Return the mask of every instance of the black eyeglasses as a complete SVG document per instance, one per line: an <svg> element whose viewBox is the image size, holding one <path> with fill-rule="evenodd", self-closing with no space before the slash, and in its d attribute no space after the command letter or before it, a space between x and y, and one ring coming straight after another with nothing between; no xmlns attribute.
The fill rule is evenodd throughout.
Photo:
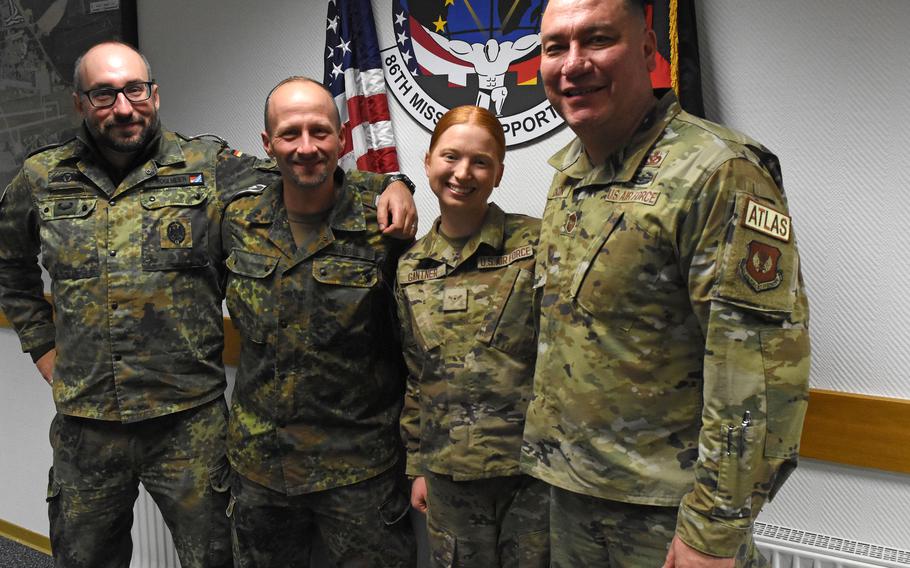
<svg viewBox="0 0 910 568"><path fill-rule="evenodd" d="M123 93L127 100L131 102L140 102L148 100L151 95L151 87L155 84L154 81L131 83L119 89L111 88L100 88L82 92L89 100L93 107L98 108L107 108L113 106L117 99L119 93Z"/></svg>

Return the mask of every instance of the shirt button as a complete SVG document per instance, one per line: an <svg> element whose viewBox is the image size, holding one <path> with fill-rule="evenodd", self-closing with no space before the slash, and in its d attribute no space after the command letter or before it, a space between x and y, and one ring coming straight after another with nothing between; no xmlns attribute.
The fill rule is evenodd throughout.
<svg viewBox="0 0 910 568"><path fill-rule="evenodd" d="M113 357L113 360L117 362L121 361L122 359L121 355L117 354L116 353Z"/></svg>
<svg viewBox="0 0 910 568"><path fill-rule="evenodd" d="M326 276L327 272L328 271L324 268L320 268L319 272L321 276Z"/></svg>
<svg viewBox="0 0 910 568"><path fill-rule="evenodd" d="M115 302L111 304L111 309L115 309L114 310L118 309L118 303Z"/></svg>
<svg viewBox="0 0 910 568"><path fill-rule="evenodd" d="M116 256L116 252L115 250L111 250L110 249L109 254L111 257L115 257Z"/></svg>
<svg viewBox="0 0 910 568"><path fill-rule="evenodd" d="M154 172L151 171L153 170L149 168L150 169L145 169L145 173L148 175L150 175Z"/></svg>
<svg viewBox="0 0 910 568"><path fill-rule="evenodd" d="M109 201L109 205L112 207L116 204L115 200L112 199Z"/></svg>
<svg viewBox="0 0 910 568"><path fill-rule="evenodd" d="M149 199L150 202L154 202L156 200L155 196L150 196Z"/></svg>

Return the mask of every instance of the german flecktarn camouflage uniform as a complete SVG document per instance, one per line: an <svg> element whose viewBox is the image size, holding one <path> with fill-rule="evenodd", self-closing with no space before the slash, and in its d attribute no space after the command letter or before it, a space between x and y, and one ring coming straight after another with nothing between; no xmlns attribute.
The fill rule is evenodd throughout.
<svg viewBox="0 0 910 568"><path fill-rule="evenodd" d="M236 521L255 514L252 509L277 499L310 512L316 492L358 490L355 485L390 471L404 455L397 428L404 392L404 368L398 339L393 286L395 264L408 243L381 236L373 203L386 182L385 176L337 170L335 203L317 237L298 250L288 222L280 181L232 201L227 210L222 231L228 274L227 305L242 340L239 368L232 403L228 438L230 463L244 479L244 492L251 482L273 493L265 501L236 496L234 529L245 546L238 561L258 556L267 545L270 526ZM405 484L399 484L392 498L400 516L376 509L375 514L395 517L396 522L385 525L384 538L406 544L392 549L413 551L413 538L406 514L408 503ZM351 534L344 548L329 553L341 559L359 539L376 538L375 528L365 529L362 535ZM384 565L396 566L409 560L389 557ZM300 548L303 536L285 545ZM338 539L325 538L329 546Z"/></svg>
<svg viewBox="0 0 910 568"><path fill-rule="evenodd" d="M691 547L716 556L733 556L750 533L753 519L796 465L801 427L806 406L809 363L808 305L800 274L799 259L776 158L761 145L738 133L684 113L671 93L662 99L625 148L599 167L591 166L577 138L549 161L557 170L546 204L535 273L542 293L539 343L534 396L528 411L523 460L527 472L555 486L581 494L628 503L679 507L676 534Z"/></svg>
<svg viewBox="0 0 910 568"><path fill-rule="evenodd" d="M536 349L535 316L533 306L533 270L540 220L506 213L491 203L480 230L458 249L440 233L438 219L431 231L401 258L398 268L398 301L409 376L401 427L408 450L408 474L427 477L428 528L434 566L537 566L548 558L547 538L548 516L546 485L520 474L519 460L526 408L530 395Z"/></svg>
<svg viewBox="0 0 910 568"><path fill-rule="evenodd" d="M233 187L247 187L270 175L253 169L255 158L244 158L221 143L184 137L162 130L122 180L114 180L85 130L79 137L30 156L0 198L0 304L19 335L23 350L38 356L57 346L52 390L58 413L50 434L55 457L48 488L51 539L58 561L70 567L122 566L129 558L129 523L139 480L154 498L172 530L177 551L184 568L231 565L226 491L225 428L222 313L223 273L220 262L220 214ZM54 308L45 300L37 254L50 274Z"/></svg>

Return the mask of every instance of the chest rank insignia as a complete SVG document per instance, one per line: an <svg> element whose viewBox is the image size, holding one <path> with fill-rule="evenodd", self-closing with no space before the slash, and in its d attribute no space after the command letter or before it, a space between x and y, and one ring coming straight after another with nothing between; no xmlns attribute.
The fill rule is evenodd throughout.
<svg viewBox="0 0 910 568"><path fill-rule="evenodd" d="M462 287L455 288L447 288L444 293L443 304L443 312L459 311L463 311L467 310L468 304L468 293L466 288Z"/></svg>
<svg viewBox="0 0 910 568"><path fill-rule="evenodd" d="M566 220L561 229L561 232L566 235L572 235L577 228L578 220L578 216L577 212L573 211L568 213Z"/></svg>
<svg viewBox="0 0 910 568"><path fill-rule="evenodd" d="M778 287L783 279L782 271L778 269L779 259L782 253L778 248L753 240L748 244L747 257L740 262L740 272L744 280L757 292L767 291Z"/></svg>
<svg viewBox="0 0 910 568"><path fill-rule="evenodd" d="M192 248L192 240L191 225L189 219L180 218L172 220L161 226L161 247L166 249L187 248Z"/></svg>
<svg viewBox="0 0 910 568"><path fill-rule="evenodd" d="M643 165L647 167L658 167L662 164L668 153L667 151L653 150L648 156L645 161Z"/></svg>

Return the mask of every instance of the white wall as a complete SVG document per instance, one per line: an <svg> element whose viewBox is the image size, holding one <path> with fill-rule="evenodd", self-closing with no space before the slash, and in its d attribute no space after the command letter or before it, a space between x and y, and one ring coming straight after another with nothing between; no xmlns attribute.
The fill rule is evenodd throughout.
<svg viewBox="0 0 910 568"><path fill-rule="evenodd" d="M814 355L811 380L814 387L910 399L910 333L906 325L910 310L904 291L910 275L910 233L905 222L910 216L901 172L910 143L910 61L910 1L878 0L862 3L845 0L701 0L698 16L708 117L744 130L766 144L780 156L810 293ZM255 3L243 0L139 0L140 39L161 86L162 116L167 127L186 133L217 132L244 151L260 154L258 133L261 128L262 100L273 83L290 74L322 75L325 1L285 0ZM806 461L760 518L766 522L905 549L910 547L910 479L906 476ZM0 332L3 394L0 403L0 518L47 533L42 500L50 454L45 438L50 419L49 392L40 382L10 331ZM509 152L503 186L493 198L507 209L540 215L550 172L544 160L571 137L565 128L543 141ZM422 155L430 137L393 102L392 117L399 136L401 167L417 181L423 232L438 212L422 175ZM373 0L380 22L380 46L390 45L389 0Z"/></svg>

